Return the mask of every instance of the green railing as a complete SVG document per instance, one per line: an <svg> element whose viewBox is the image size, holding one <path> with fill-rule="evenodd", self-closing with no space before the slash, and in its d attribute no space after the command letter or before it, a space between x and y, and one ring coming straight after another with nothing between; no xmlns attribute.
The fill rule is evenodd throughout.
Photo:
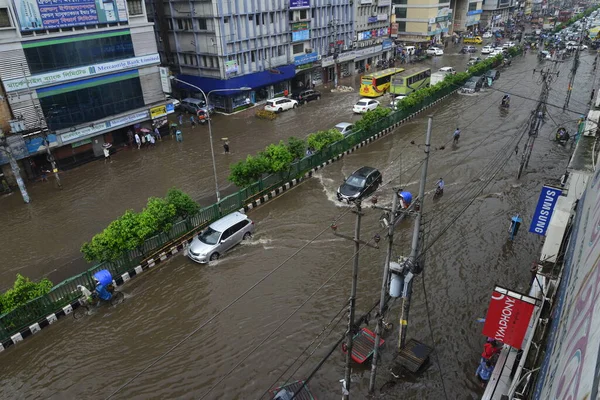
<svg viewBox="0 0 600 400"><path fill-rule="evenodd" d="M119 276L139 265L141 261L164 248L167 248L177 240L190 235L202 229L212 222L234 211L242 208L247 204L274 189L295 178L302 176L313 168L350 149L361 142L408 117L439 99L455 91L454 87L447 87L408 110L396 111L378 121L366 130L356 132L312 155L292 163L288 172L266 176L254 183L224 198L218 203L203 208L195 215L175 223L170 231L150 238L138 249L128 251L120 260L101 263L76 276L70 278L56 285L50 293L32 300L8 313L0 315L0 341L4 341L12 335L44 318L75 300L81 295L76 286L82 285L93 289L93 274L102 269L108 269L114 277Z"/></svg>

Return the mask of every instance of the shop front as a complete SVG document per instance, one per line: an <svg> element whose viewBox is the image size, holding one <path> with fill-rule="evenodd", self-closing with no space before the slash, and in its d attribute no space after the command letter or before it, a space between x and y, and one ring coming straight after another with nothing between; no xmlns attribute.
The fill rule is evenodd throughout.
<svg viewBox="0 0 600 400"><path fill-rule="evenodd" d="M337 68L338 80L342 77L351 75L355 73L354 64L353 62L356 56L356 52L352 50L338 54L336 59L334 55L325 57L321 60L322 64L322 69L323 83L335 82L336 65L337 63Z"/></svg>
<svg viewBox="0 0 600 400"><path fill-rule="evenodd" d="M369 66L368 70L373 71L376 64L382 57L383 53L381 44L370 47L368 47L361 49L355 50L356 57L355 60L355 68L361 71L367 71L367 66Z"/></svg>
<svg viewBox="0 0 600 400"><path fill-rule="evenodd" d="M295 72L295 76L292 82L292 90L300 90L312 87L313 80L317 80L316 77L322 75L320 57L317 52L313 52L294 57Z"/></svg>

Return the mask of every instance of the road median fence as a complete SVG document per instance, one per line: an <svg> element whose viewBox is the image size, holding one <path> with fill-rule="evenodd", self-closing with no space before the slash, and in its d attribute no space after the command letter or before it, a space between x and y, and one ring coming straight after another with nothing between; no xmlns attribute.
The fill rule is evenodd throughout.
<svg viewBox="0 0 600 400"><path fill-rule="evenodd" d="M200 209L195 215L175 222L169 231L161 233L148 239L137 249L128 251L120 258L114 261L100 263L84 272L65 280L54 286L49 293L32 300L0 316L0 351L11 345L21 341L55 322L58 318L68 315L79 306L78 300L81 294L77 287L81 285L93 290L93 274L102 269L109 270L114 278L114 286L119 286L143 272L182 251L197 233L214 221L236 210L250 210L279 195L309 177L316 171L352 152L386 135L421 112L447 98L458 90L457 81L453 84L440 85L435 91L428 87L427 96L415 96L419 103L413 103L408 107L395 111L373 123L369 127L357 131L309 156L292 163L287 171L269 175L224 198L219 202ZM487 69L495 67L490 63Z"/></svg>

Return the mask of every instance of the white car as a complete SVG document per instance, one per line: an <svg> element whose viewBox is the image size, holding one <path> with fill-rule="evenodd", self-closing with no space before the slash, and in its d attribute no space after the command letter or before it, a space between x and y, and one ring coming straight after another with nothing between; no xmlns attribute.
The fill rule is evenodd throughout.
<svg viewBox="0 0 600 400"><path fill-rule="evenodd" d="M504 49L503 47L495 47L492 52L497 52L502 53Z"/></svg>
<svg viewBox="0 0 600 400"><path fill-rule="evenodd" d="M485 32L482 36L484 38L491 38L493 36L491 32L489 31Z"/></svg>
<svg viewBox="0 0 600 400"><path fill-rule="evenodd" d="M298 101L294 100L283 97L278 97L280 98L275 98L268 100L264 108L266 111L279 112L285 111L290 109L294 109L298 107Z"/></svg>
<svg viewBox="0 0 600 400"><path fill-rule="evenodd" d="M356 113L365 113L370 110L373 110L379 106L380 104L378 101L370 99L363 98L356 103L353 108L353 112Z"/></svg>
<svg viewBox="0 0 600 400"><path fill-rule="evenodd" d="M455 73L456 75L456 70L452 67L443 67L438 70L438 71L454 75Z"/></svg>
<svg viewBox="0 0 600 400"><path fill-rule="evenodd" d="M438 56L442 56L444 53L442 49L435 47L431 47L426 50L426 54L431 55Z"/></svg>
<svg viewBox="0 0 600 400"><path fill-rule="evenodd" d="M503 54L503 51L501 49L495 48L488 56L488 58L491 58L497 56L495 55Z"/></svg>
<svg viewBox="0 0 600 400"><path fill-rule="evenodd" d="M338 123L335 127L335 129L339 131L344 137L352 133L353 128L353 124L346 122L340 122L342 123Z"/></svg>
<svg viewBox="0 0 600 400"><path fill-rule="evenodd" d="M177 109L180 107L181 103L178 99L172 98L171 96L167 96L166 99L166 100L168 103L172 103L175 109Z"/></svg>
<svg viewBox="0 0 600 400"><path fill-rule="evenodd" d="M393 98L390 104L390 106L393 110L397 110L397 106L398 102L402 100L408 96L405 95L398 95Z"/></svg>
<svg viewBox="0 0 600 400"><path fill-rule="evenodd" d="M506 42L508 43L504 43L502 47L503 49L507 49L515 46L515 43L513 42Z"/></svg>
<svg viewBox="0 0 600 400"><path fill-rule="evenodd" d="M490 54L493 50L492 46L486 45L487 46L483 46L481 50L481 54Z"/></svg>

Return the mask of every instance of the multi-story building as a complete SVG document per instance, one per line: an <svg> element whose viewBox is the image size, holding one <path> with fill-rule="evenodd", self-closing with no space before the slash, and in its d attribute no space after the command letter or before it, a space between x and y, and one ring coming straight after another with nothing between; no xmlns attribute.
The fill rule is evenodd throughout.
<svg viewBox="0 0 600 400"><path fill-rule="evenodd" d="M391 11L391 0L359 0L354 3L355 11L355 22L354 29L356 34L355 51L356 52L355 63L355 68L364 68L366 64L376 64L378 60L383 59L391 58L392 54L391 44L393 43L389 40L390 28L390 23L389 18Z"/></svg>
<svg viewBox="0 0 600 400"><path fill-rule="evenodd" d="M153 9L152 17L156 25L162 59L180 79L207 91L248 87L252 90L214 93L210 97L210 102L218 109L229 112L245 107L249 101L254 103L330 77L328 69L323 70L321 60L334 52L340 53L352 47L353 31L353 6L346 0L242 0L234 1L212 0L181 1L177 0L151 0ZM201 96L185 84L179 84L179 88L196 96Z"/></svg>
<svg viewBox="0 0 600 400"><path fill-rule="evenodd" d="M393 0L392 11L392 36L398 40L409 43L430 42L440 42L453 31L452 22L452 11L450 7L450 0Z"/></svg>
<svg viewBox="0 0 600 400"><path fill-rule="evenodd" d="M480 25L480 18L483 11L482 8L482 0L467 0L461 1L457 0L455 3L456 7L454 11L454 32L472 32Z"/></svg>
<svg viewBox="0 0 600 400"><path fill-rule="evenodd" d="M497 25L497 24L507 22L510 14L511 7L514 7L514 0L483 0L483 4L482 6L483 12L481 15L481 19L480 23L483 28L490 28Z"/></svg>
<svg viewBox="0 0 600 400"><path fill-rule="evenodd" d="M153 117L165 119L167 111L158 66L160 62L155 42L152 24L148 22L142 0L116 0L89 2L73 2L69 0L55 0L48 2L41 0L0 0L0 76L13 117L11 142L15 142L15 155L21 158L44 154L48 145L54 149L54 156L65 164L74 159L102 155L105 142L119 144L127 141L127 131L137 125L151 127ZM25 170L35 175L35 162L25 162ZM46 154L37 159L37 169L46 166ZM6 157L1 156L0 163L7 163Z"/></svg>

